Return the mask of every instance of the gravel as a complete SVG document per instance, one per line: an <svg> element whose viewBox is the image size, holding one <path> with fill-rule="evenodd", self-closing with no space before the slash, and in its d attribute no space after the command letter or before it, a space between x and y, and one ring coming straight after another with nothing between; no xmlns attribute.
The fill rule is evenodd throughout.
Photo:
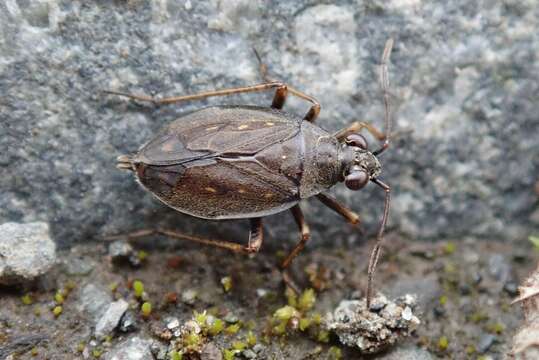
<svg viewBox="0 0 539 360"><path fill-rule="evenodd" d="M56 246L49 234L49 228L48 224L40 222L34 223L5 223L0 226L0 284L14 284L31 281L44 274L56 263Z"/></svg>

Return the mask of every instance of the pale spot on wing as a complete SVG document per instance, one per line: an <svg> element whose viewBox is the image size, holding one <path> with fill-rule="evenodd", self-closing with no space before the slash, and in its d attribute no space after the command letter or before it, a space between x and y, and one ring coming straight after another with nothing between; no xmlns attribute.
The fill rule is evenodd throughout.
<svg viewBox="0 0 539 360"><path fill-rule="evenodd" d="M215 193L218 191L214 188L210 187L206 187L204 190L208 191L207 192Z"/></svg>
<svg viewBox="0 0 539 360"><path fill-rule="evenodd" d="M287 158L287 156L286 155L282 155L281 157L283 160Z"/></svg>
<svg viewBox="0 0 539 360"><path fill-rule="evenodd" d="M265 193L264 196L265 198L269 198L268 199L273 197L275 195L272 193Z"/></svg>
<svg viewBox="0 0 539 360"><path fill-rule="evenodd" d="M241 125L236 129L241 130L246 129L250 126L246 124L242 124L244 125Z"/></svg>
<svg viewBox="0 0 539 360"><path fill-rule="evenodd" d="M214 126L206 128L206 131L210 131L218 129L218 126Z"/></svg>
<svg viewBox="0 0 539 360"><path fill-rule="evenodd" d="M161 148L163 152L167 152L165 153L172 152L174 149L174 145L173 143L169 141L164 143Z"/></svg>
<svg viewBox="0 0 539 360"><path fill-rule="evenodd" d="M272 126L276 123L272 122L266 122L265 124L268 126Z"/></svg>
<svg viewBox="0 0 539 360"><path fill-rule="evenodd" d="M245 190L241 188L238 190L238 193L242 193L241 194L245 193Z"/></svg>

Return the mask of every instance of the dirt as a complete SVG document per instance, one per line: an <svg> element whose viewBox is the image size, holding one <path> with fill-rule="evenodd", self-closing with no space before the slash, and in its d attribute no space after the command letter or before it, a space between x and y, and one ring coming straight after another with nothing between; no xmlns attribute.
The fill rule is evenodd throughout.
<svg viewBox="0 0 539 360"><path fill-rule="evenodd" d="M109 257L106 243L90 243L59 254L61 264L39 281L25 287L1 289L0 326L0 357L12 359L42 359L105 358L120 347L126 339L137 337L153 341L154 354L163 354L169 344L186 340L175 335L173 323L177 318L181 331L196 322L196 314L207 314L213 319L223 319L225 328L237 324L238 331L223 331L216 335L209 335L207 329L199 332L199 338L192 338L191 351L182 358L218 358L219 352L237 353L236 358L250 357L276 359L355 359L364 357L358 350L341 345L334 334L324 334L322 325L313 325L303 331L289 322L281 335L276 333L275 312L288 303L277 265L285 250L262 249L261 253L248 257L199 246L164 241L168 246L155 249L151 237L134 243L141 264L134 268L128 261L118 264ZM529 242L504 243L463 239L435 244L404 239L395 234L389 234L376 276L376 288L390 298L412 293L418 295L418 308L413 312L421 321L416 332L396 346L432 354L432 358L469 359L502 358L511 349L511 339L522 320L520 305L510 305L516 294L516 286L537 264L537 252ZM371 243L351 248L309 248L296 259L292 273L300 287L315 289L316 300L312 308L301 310L299 317L324 316L335 309L341 300L362 298L366 285L366 264ZM92 333L97 321L83 309L85 299L81 298L82 289L89 284L103 288L112 299L126 299L130 305L130 314L136 321L136 329L124 333L118 329L103 339L94 339ZM132 286L135 279L141 281L144 287L144 293L138 299ZM140 309L143 302L151 303L151 312L145 316ZM390 358L391 354L381 353L367 358Z"/></svg>

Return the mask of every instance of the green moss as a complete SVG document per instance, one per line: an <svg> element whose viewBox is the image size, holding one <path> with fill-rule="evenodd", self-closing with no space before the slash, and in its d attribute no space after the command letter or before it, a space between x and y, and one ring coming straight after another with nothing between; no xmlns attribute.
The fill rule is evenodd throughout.
<svg viewBox="0 0 539 360"><path fill-rule="evenodd" d="M59 291L55 294L54 298L55 302L59 305L61 305L63 304L65 300L64 297L60 291Z"/></svg>
<svg viewBox="0 0 539 360"><path fill-rule="evenodd" d="M282 321L277 325L272 328L272 334L280 336L280 335L284 335L286 332L286 327L287 323L286 321Z"/></svg>
<svg viewBox="0 0 539 360"><path fill-rule="evenodd" d="M144 302L141 306L141 310L142 314L144 317L148 317L151 315L152 311L152 306L150 302Z"/></svg>
<svg viewBox="0 0 539 360"><path fill-rule="evenodd" d="M505 329L505 325L503 323L499 322L495 322L495 323L488 324L486 327L486 330L491 333L498 334L502 334Z"/></svg>
<svg viewBox="0 0 539 360"><path fill-rule="evenodd" d="M99 348L96 348L92 350L92 356L95 358L100 358L102 356L103 352L103 350Z"/></svg>
<svg viewBox="0 0 539 360"><path fill-rule="evenodd" d="M83 341L81 341L77 346L76 350L78 353L82 353L84 350L86 346L86 343Z"/></svg>
<svg viewBox="0 0 539 360"><path fill-rule="evenodd" d="M244 350L247 346L246 342L236 341L232 343L232 348L236 350L240 351Z"/></svg>
<svg viewBox="0 0 539 360"><path fill-rule="evenodd" d="M224 324L222 320L220 319L215 319L209 328L208 332L209 330L210 335L214 336L222 332L224 328Z"/></svg>
<svg viewBox="0 0 539 360"><path fill-rule="evenodd" d="M133 288L135 295L137 298L141 298L144 292L144 286L142 282L138 280L135 280L133 283Z"/></svg>
<svg viewBox="0 0 539 360"><path fill-rule="evenodd" d="M533 245L536 250L539 250L539 236L530 235L528 238L528 239Z"/></svg>
<svg viewBox="0 0 539 360"><path fill-rule="evenodd" d="M328 331L324 330L320 330L317 335L317 341L324 343L328 343L329 341L329 335L330 335Z"/></svg>
<svg viewBox="0 0 539 360"><path fill-rule="evenodd" d="M183 344L187 347L192 349L194 348L198 348L202 343L202 338L199 334L191 333L187 333L183 338Z"/></svg>
<svg viewBox="0 0 539 360"><path fill-rule="evenodd" d="M291 288L287 287L285 291L285 297L286 295L288 305L295 308L296 306L297 308L297 295Z"/></svg>
<svg viewBox="0 0 539 360"><path fill-rule="evenodd" d="M221 279L221 283L225 292L229 292L232 288L233 284L232 279L230 276L226 276Z"/></svg>
<svg viewBox="0 0 539 360"><path fill-rule="evenodd" d="M480 311L477 311L470 315L470 321L476 324L477 324L486 320L488 320L488 315Z"/></svg>
<svg viewBox="0 0 539 360"><path fill-rule="evenodd" d="M329 359L338 360L342 359L342 353L341 349L335 346L331 346L328 351Z"/></svg>
<svg viewBox="0 0 539 360"><path fill-rule="evenodd" d="M273 316L276 319L280 321L288 321L290 318L295 317L299 317L299 314L297 310L293 307L289 305L287 305L283 307L276 310Z"/></svg>
<svg viewBox="0 0 539 360"><path fill-rule="evenodd" d="M36 316L40 316L41 314L41 308L39 306L35 306L34 311L34 315Z"/></svg>
<svg viewBox="0 0 539 360"><path fill-rule="evenodd" d="M229 335L233 335L237 333L240 329L240 325L238 322L237 324L233 324L228 326L225 330L225 333Z"/></svg>
<svg viewBox="0 0 539 360"><path fill-rule="evenodd" d="M249 347L252 347L257 344L257 338L252 331L249 331L246 337L246 341Z"/></svg>
<svg viewBox="0 0 539 360"><path fill-rule="evenodd" d="M146 251L142 250L140 250L137 254L138 259L142 262L146 260L148 256L148 253Z"/></svg>
<svg viewBox="0 0 539 360"><path fill-rule="evenodd" d="M467 355L473 355L477 351L475 346L473 345L468 345L465 350Z"/></svg>
<svg viewBox="0 0 539 360"><path fill-rule="evenodd" d="M182 360L183 356L183 354L175 350L172 350L169 355L170 359L171 360Z"/></svg>
<svg viewBox="0 0 539 360"><path fill-rule="evenodd" d="M109 284L109 288L113 293L117 291L118 287L118 283L114 282Z"/></svg>
<svg viewBox="0 0 539 360"><path fill-rule="evenodd" d="M454 253L456 249L456 247L455 243L451 242L448 242L443 245L443 250L444 254L449 255Z"/></svg>
<svg viewBox="0 0 539 360"><path fill-rule="evenodd" d="M443 351L447 350L448 346L449 346L449 342L447 337L445 336L443 336L439 338L438 342L438 346L439 350Z"/></svg>
<svg viewBox="0 0 539 360"><path fill-rule="evenodd" d="M25 305L31 305L33 302L32 296L30 294L26 294L21 297L22 304L23 303Z"/></svg>
<svg viewBox="0 0 539 360"><path fill-rule="evenodd" d="M55 317L59 317L63 310L63 307L59 305L57 306L55 306L52 311Z"/></svg>
<svg viewBox="0 0 539 360"><path fill-rule="evenodd" d="M206 311L201 312L203 313L199 313L196 311L194 311L193 314L195 320L199 326L203 329L207 328L207 321L208 317Z"/></svg>
<svg viewBox="0 0 539 360"><path fill-rule="evenodd" d="M32 354L30 355L34 357L38 355L38 349L35 347L33 347L30 352Z"/></svg>
<svg viewBox="0 0 539 360"><path fill-rule="evenodd" d="M308 329L312 322L312 319L308 318L301 318L299 322L299 329L302 331L306 331L304 330Z"/></svg>
<svg viewBox="0 0 539 360"><path fill-rule="evenodd" d="M233 360L235 357L236 352L237 354L237 350L231 349L224 349L222 352L224 360Z"/></svg>
<svg viewBox="0 0 539 360"><path fill-rule="evenodd" d="M299 297L297 306L298 310L302 312L306 312L310 310L314 305L316 298L315 293L313 289L309 289L304 291L300 297Z"/></svg>
<svg viewBox="0 0 539 360"><path fill-rule="evenodd" d="M311 315L311 317L312 323L316 325L320 325L322 321L322 317L321 314L317 313L315 313Z"/></svg>
<svg viewBox="0 0 539 360"><path fill-rule="evenodd" d="M446 295L442 295L441 297L440 295L439 301L440 305L446 305L448 299Z"/></svg>

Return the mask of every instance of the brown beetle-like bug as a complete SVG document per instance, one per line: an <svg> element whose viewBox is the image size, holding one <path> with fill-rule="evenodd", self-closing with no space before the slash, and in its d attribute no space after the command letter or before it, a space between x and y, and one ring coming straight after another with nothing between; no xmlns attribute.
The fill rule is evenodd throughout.
<svg viewBox="0 0 539 360"><path fill-rule="evenodd" d="M385 190L385 203L376 243L369 259L367 300L370 304L372 280L379 256L390 205L390 187L380 180L381 165L376 157L388 148L391 130L387 67L393 43L391 39L386 43L382 57L380 79L385 109L385 133L381 132L368 123L356 122L332 135L313 123L320 112L320 105L315 99L280 82L274 81L247 87L212 91L199 94L158 99L110 91L106 92L138 100L151 102L159 105L211 97L276 89L271 107L243 106L212 106L185 115L166 126L134 155L123 155L118 158L118 168L132 170L140 184L167 205L183 213L206 219L250 219L251 225L248 243L244 246L233 242L206 239L166 230L141 231L138 235L157 233L246 253L258 252L263 240L262 218L289 209L300 229L300 240L282 263L283 270L287 268L296 255L303 249L310 236L309 230L299 206L300 200L315 196L324 204L353 224L359 223L359 216L323 192L339 182L344 182L350 190L360 190L370 181ZM282 111L288 92L313 104L303 119ZM359 132L365 128L383 144L375 151L369 151L367 141ZM285 275L285 281L290 284L290 280Z"/></svg>

